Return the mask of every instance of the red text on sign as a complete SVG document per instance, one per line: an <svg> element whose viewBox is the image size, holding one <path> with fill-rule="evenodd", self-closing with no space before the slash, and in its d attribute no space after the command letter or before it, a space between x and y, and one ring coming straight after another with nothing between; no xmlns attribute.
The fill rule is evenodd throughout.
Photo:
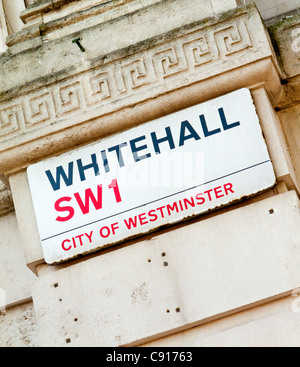
<svg viewBox="0 0 300 367"><path fill-rule="evenodd" d="M62 242L62 249L65 251L69 251L73 248L81 247L88 243L92 243L93 230L89 233L85 233L71 238L72 239L67 239Z"/></svg>
<svg viewBox="0 0 300 367"><path fill-rule="evenodd" d="M101 184L97 186L97 194L95 195L93 191L89 188L85 190L84 194L75 193L74 196L76 202L83 215L89 214L91 210L91 203L95 210L100 210L103 206L103 187ZM65 213L65 216L58 216L55 221L62 222L66 222L70 220L74 217L77 206L73 206L74 199L68 195L57 200L54 205L56 211L60 213ZM113 190L116 202L120 203L122 200L117 180L115 178L108 187L108 188ZM66 205L66 203L71 203L72 200L72 205Z"/></svg>

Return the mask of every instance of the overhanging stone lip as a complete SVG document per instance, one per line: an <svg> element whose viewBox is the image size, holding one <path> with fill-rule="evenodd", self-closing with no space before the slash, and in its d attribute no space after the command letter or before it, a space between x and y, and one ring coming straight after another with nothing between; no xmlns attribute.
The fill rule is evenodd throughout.
<svg viewBox="0 0 300 367"><path fill-rule="evenodd" d="M82 8L73 13L68 14L48 21L45 21L43 14L47 14L51 12L56 12L59 8L72 3L77 3L81 0L43 0L45 1L35 3L22 12L20 16L21 20L27 25L24 29L20 31L8 36L6 42L9 47L31 40L39 36L45 36L62 28L79 22L86 19L96 17L106 12L113 11L119 7L123 7L131 3L137 2L139 0L98 0L95 4L88 7L81 6ZM118 16L112 16L111 21L117 20ZM40 20L36 21L31 24L31 20L36 18ZM124 15L132 13L129 9L129 13L125 11ZM78 31L82 31L86 28L78 29ZM157 2L163 1L165 0L157 0Z"/></svg>
<svg viewBox="0 0 300 367"><path fill-rule="evenodd" d="M59 8L72 2L77 2L80 0L37 0L25 10L20 14L20 17L23 22L26 22L27 19L38 14L41 14L46 13L52 10L55 10Z"/></svg>
<svg viewBox="0 0 300 367"><path fill-rule="evenodd" d="M40 2L35 3L22 12L20 16L21 20L26 24L28 23L27 28L20 32L15 36L8 38L11 45L21 42L25 35L26 36L27 29L38 27L42 35L52 32L67 25L76 23L79 21L96 16L103 13L113 10L118 7L122 7L139 0L99 0L87 7L82 4L77 5L81 7L74 13L71 12L63 16L48 21L44 21L43 14L55 12L60 8L70 4L80 2L80 0L43 0ZM40 22L39 25L30 24L32 18L40 18ZM160 2L165 0L156 0ZM115 19L114 15L111 20ZM147 6L152 6L152 4Z"/></svg>

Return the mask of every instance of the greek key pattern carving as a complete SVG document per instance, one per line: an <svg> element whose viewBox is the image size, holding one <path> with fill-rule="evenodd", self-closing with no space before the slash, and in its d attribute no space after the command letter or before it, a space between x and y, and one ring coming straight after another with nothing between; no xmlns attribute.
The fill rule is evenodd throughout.
<svg viewBox="0 0 300 367"><path fill-rule="evenodd" d="M34 96L25 97L23 101L23 108L25 120L28 126L37 124L53 119L55 116L55 111L53 98L50 92L45 92L47 93L42 93L38 95Z"/></svg>
<svg viewBox="0 0 300 367"><path fill-rule="evenodd" d="M0 136L5 135L7 135L19 130L21 123L22 125L23 115L23 110L21 105L12 105L0 109Z"/></svg>
<svg viewBox="0 0 300 367"><path fill-rule="evenodd" d="M72 77L19 98L12 103L0 106L0 137L26 132L41 126L48 125L56 122L90 110L98 109L101 116L101 109L117 101L133 96L138 97L145 91L155 88L164 91L174 88L171 81L175 81L177 86L188 77L193 76L193 82L206 78L209 70L222 63L225 72L227 59L231 62L235 55L250 49L255 50L251 37L247 28L247 20L244 16L213 28L209 27L191 30L178 38L158 45L130 56L115 60Z"/></svg>

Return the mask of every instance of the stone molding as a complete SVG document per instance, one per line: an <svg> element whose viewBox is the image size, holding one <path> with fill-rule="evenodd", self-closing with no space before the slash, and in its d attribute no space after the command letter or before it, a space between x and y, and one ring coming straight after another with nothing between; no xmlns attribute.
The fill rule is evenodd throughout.
<svg viewBox="0 0 300 367"><path fill-rule="evenodd" d="M254 48L246 24L246 20L243 16L228 24L224 25L212 30L208 28L197 30L193 29L182 38L158 45L147 50L139 52L132 57L119 58L112 60L104 61L104 65L89 70L44 88L37 89L26 95L16 99L13 103L3 104L0 113L1 117L0 136L12 135L16 132L24 133L45 123L50 124L59 119L64 119L69 115L83 110L85 112L98 104L107 105L132 95L139 94L140 91L158 86L170 77L178 76L187 77L196 71L202 72L201 78L212 76L213 72L211 67L245 50Z"/></svg>
<svg viewBox="0 0 300 367"><path fill-rule="evenodd" d="M77 4L81 2L79 0L40 0L36 1L20 14L20 17L22 21L26 24L31 22L33 18L46 14L52 11L56 11L67 5L68 5L73 2L73 3L77 3L76 5L78 6L79 10L84 9L86 8L84 4ZM107 2L106 0L94 0L94 4L92 4L93 6L104 3L108 3ZM114 1L110 1L111 3Z"/></svg>
<svg viewBox="0 0 300 367"><path fill-rule="evenodd" d="M271 63L265 63L266 76L274 71L280 73L264 27L256 8L248 7L233 11L225 18L219 17L191 24L110 54L89 62L89 68L72 75L62 75L54 78L54 82L43 85L33 83L25 86L21 94L0 103L0 154L9 150L9 157L21 145L45 137L51 146L51 154L57 153L60 148L53 149L54 142L49 136L100 117L124 110L174 91L189 87L240 67L250 65L255 62L270 59ZM14 159L14 166L9 167L8 160L1 159L0 171L6 173L11 170L15 171L20 167ZM240 86L249 86L247 73L241 73ZM64 141L66 150L81 143L72 141ZM27 155L22 168L37 158ZM261 79L261 70L257 67L258 80L267 82L268 76ZM203 96L199 95L196 104L206 99L204 91ZM124 128L119 126L119 131L129 127L124 124ZM251 79L256 80L252 72ZM178 108L174 105L170 110ZM232 91L228 86L228 92ZM97 138L91 137L91 141Z"/></svg>

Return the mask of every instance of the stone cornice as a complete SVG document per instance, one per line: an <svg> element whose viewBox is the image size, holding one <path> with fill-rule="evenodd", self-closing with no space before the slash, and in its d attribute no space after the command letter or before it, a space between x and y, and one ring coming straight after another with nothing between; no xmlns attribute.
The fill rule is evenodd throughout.
<svg viewBox="0 0 300 367"><path fill-rule="evenodd" d="M17 92L15 96L9 95L8 101L3 96L0 111L0 171L6 174L17 171L36 161L44 158L123 130L152 118L171 112L242 87L249 87L264 83L275 100L280 88L279 71L267 34L256 8L247 7L216 18L194 23L173 31L92 60L85 66L57 75L51 80L39 80L24 86L21 95Z"/></svg>
<svg viewBox="0 0 300 367"><path fill-rule="evenodd" d="M26 26L21 32L14 33L7 38L7 45L12 46L16 45L39 36L44 36L61 29L73 25L77 25L77 31L81 30L79 23L98 16L105 13L105 21L130 13L133 10L141 9L144 6L137 0L87 0L83 1L77 0L41 0L36 2L21 13L20 17ZM162 0L148 0L149 4L158 2ZM130 3L137 4L131 8ZM60 9L64 6L64 10Z"/></svg>
<svg viewBox="0 0 300 367"><path fill-rule="evenodd" d="M20 16L22 20L26 20L26 18L31 17L36 14L39 13L46 13L50 11L55 9L59 9L61 7L74 1L80 1L78 0L37 0L25 10L22 12L21 16Z"/></svg>

